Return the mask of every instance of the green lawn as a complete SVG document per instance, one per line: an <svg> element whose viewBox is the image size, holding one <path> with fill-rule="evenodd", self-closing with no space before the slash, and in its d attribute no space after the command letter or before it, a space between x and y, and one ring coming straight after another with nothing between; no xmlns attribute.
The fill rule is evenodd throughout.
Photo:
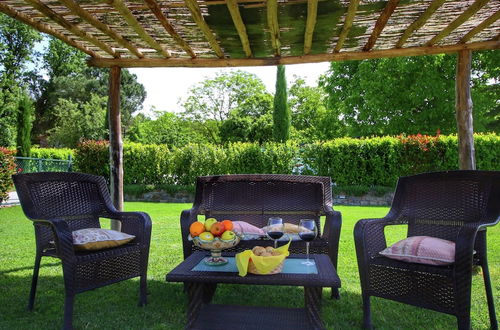
<svg viewBox="0 0 500 330"><path fill-rule="evenodd" d="M187 204L126 203L126 210L139 210L149 213L153 221L153 225L148 278L148 306L138 308L138 280L134 279L77 295L74 312L74 326L78 329L182 329L184 324L186 300L182 285L165 282L165 274L182 260L182 245L178 218L182 209L190 208ZM55 259L43 258L41 268L35 310L29 313L26 308L34 259L35 245L32 225L24 216L20 207L0 208L0 237L3 247L0 251L0 329L58 329L62 326L64 291L60 263ZM359 280L352 231L357 219L384 216L389 208L382 207L336 207L344 215L339 255L339 275L342 281L341 300L333 300L329 298L330 289L324 289L322 316L328 329L360 329L362 315ZM373 297L372 308L374 326L380 329L449 329L457 327L454 317ZM299 307L303 306L303 297L301 288L281 287L220 285L214 300L221 303ZM474 329L486 329L490 326L482 276L473 276L472 317ZM498 315L500 287L500 225L489 231L489 260ZM404 237L404 228L388 231L390 243ZM229 323L227 329L233 329Z"/></svg>

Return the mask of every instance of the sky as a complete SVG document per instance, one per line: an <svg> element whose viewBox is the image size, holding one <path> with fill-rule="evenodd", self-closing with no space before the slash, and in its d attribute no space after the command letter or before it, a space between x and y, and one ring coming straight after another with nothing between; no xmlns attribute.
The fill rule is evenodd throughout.
<svg viewBox="0 0 500 330"><path fill-rule="evenodd" d="M136 74L139 82L144 85L147 93L146 99L143 105L143 113L150 114L151 107L155 107L156 110L174 112L181 112L183 109L179 101L186 98L190 87L208 78L213 78L219 72L227 72L241 70L256 74L263 82L269 92L274 94L276 75L276 67L272 66L267 66L263 67L216 68L134 68L129 70ZM311 86L315 86L320 75L326 72L329 67L329 62L321 62L323 63L305 64L287 65L286 70L287 80L290 84L294 75L304 78L307 84Z"/></svg>

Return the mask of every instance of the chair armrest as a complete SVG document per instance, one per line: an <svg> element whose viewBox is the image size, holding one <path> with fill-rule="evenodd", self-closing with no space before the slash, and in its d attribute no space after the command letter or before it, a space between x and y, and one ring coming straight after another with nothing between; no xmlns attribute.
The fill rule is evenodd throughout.
<svg viewBox="0 0 500 330"><path fill-rule="evenodd" d="M378 253L387 247L387 244L384 232L384 228L389 225L400 225L405 223L400 222L391 217L386 216L385 218L362 219L357 222L354 229L354 237L358 259L358 262L362 261L366 262L370 259L378 255Z"/></svg>
<svg viewBox="0 0 500 330"><path fill-rule="evenodd" d="M66 221L61 219L36 219L32 220L35 224L39 224L43 225L48 226L52 229L54 236L54 241L56 249L57 256L65 260L70 261L74 261L75 257L74 249L73 245L72 232L69 227Z"/></svg>
<svg viewBox="0 0 500 330"><path fill-rule="evenodd" d="M143 212L114 212L105 216L110 219L117 220L121 222L121 228L122 232L132 235L136 236L134 241L143 247L149 246L150 242L151 234L152 223L150 218L148 214Z"/></svg>
<svg viewBox="0 0 500 330"><path fill-rule="evenodd" d="M188 241L189 229L190 225L197 220L197 212L195 208L190 209L182 211L180 219L181 232L183 245L183 250L184 258L187 258L192 252L192 245L190 241Z"/></svg>
<svg viewBox="0 0 500 330"><path fill-rule="evenodd" d="M328 242L328 252L334 266L337 270L337 264L339 243L342 221L342 217L340 212L330 209L325 212L326 216L325 222L323 230L322 238Z"/></svg>

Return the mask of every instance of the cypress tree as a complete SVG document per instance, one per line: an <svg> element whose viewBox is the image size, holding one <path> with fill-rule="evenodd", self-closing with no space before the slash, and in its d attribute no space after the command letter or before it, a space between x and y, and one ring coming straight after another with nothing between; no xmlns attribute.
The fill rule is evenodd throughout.
<svg viewBox="0 0 500 330"><path fill-rule="evenodd" d="M33 118L33 114L34 110L33 103L31 99L27 94L23 94L18 101L17 126L17 156L24 157L29 157L31 153L31 134Z"/></svg>
<svg viewBox="0 0 500 330"><path fill-rule="evenodd" d="M280 142L285 142L288 140L290 127L291 116L287 100L287 85L286 81L285 68L282 64L277 67L277 72L276 89L274 98L273 121L273 137L275 141Z"/></svg>

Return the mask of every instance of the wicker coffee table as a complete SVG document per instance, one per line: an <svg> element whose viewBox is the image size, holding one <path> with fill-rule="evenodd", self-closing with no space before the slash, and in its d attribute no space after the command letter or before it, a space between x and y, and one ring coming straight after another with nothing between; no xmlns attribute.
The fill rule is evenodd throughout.
<svg viewBox="0 0 500 330"><path fill-rule="evenodd" d="M195 252L165 276L168 282L183 282L188 295L187 322L186 329L226 329L230 324L233 329L255 330L272 329L325 329L320 316L322 293L322 287L330 287L339 288L341 283L329 257L324 254L314 254L309 257L315 260L316 266L313 273L296 273L298 259L304 259L305 255L290 255L287 259L282 273L273 275L256 275L250 274L241 278L231 267L231 261L228 267L215 270L203 265L202 259L208 255L204 252ZM300 286L304 288L305 308L289 308L242 306L210 304L218 283L258 285ZM224 256L232 257L235 253L229 253ZM219 315L224 315L223 319Z"/></svg>

